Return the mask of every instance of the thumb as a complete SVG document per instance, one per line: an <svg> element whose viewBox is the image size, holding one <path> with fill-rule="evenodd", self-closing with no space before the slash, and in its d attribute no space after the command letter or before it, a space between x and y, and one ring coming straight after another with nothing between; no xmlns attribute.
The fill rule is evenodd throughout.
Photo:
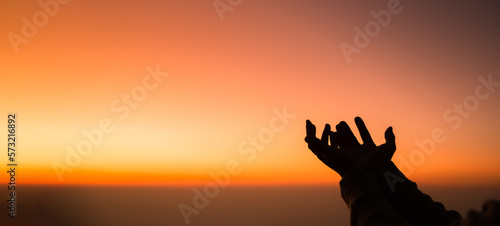
<svg viewBox="0 0 500 226"><path fill-rule="evenodd" d="M376 149L375 150L375 157L376 161L381 162L389 161L392 157L395 152L396 148L395 143L395 135L394 135L392 127L388 127L386 131L385 132L385 137L386 143L385 143L381 145Z"/></svg>

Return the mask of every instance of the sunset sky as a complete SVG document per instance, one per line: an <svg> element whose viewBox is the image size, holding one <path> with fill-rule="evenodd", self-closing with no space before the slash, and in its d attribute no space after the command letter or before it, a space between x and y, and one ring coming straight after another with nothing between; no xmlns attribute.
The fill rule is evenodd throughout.
<svg viewBox="0 0 500 226"><path fill-rule="evenodd" d="M73 1L49 6L50 14L45 24L41 15L48 15L37 1L1 1L0 12L1 114L0 127L7 131L7 113L16 111L18 118L18 182L24 184L74 184L181 185L202 184L213 180L209 174L225 170L228 162L238 162L241 172L230 177L233 185L263 184L337 184L341 177L322 164L309 150L305 142L305 120L310 119L321 131L325 122L334 125L344 119L355 130L354 116L362 116L377 145L384 142L383 132L392 125L396 136L397 150L393 160L412 179L425 184L468 186L477 185L500 186L500 85L485 87L484 81L500 82L500 15L497 1L401 1L385 27L378 25L380 29L360 51L351 55L349 64L340 47L342 42L355 46L356 26L364 32L366 23L376 21L369 11L388 10L388 1L374 1L367 4L360 1L255 1L245 0L219 17L212 0L188 1L175 0L163 1ZM76 150L79 142L89 140L82 132L98 129L102 120L111 122L112 131L104 134L100 143L74 167L67 164L68 147ZM239 147L243 143L250 149L249 139L269 130L271 122L283 129L272 133L267 144L252 157ZM428 156L416 142L431 139L436 128L441 129L444 138ZM146 90L145 98L131 108L120 99L140 89ZM32 23L34 14L40 25L31 37L23 37L23 28ZM159 82L148 75L147 67L157 70L169 74ZM58 163L67 166L73 171L63 173L60 181L54 168ZM276 111L295 115L286 120L277 119ZM25 43L12 44L13 34L27 39ZM157 86L149 90L142 88L144 80ZM6 169L7 153L2 152L0 163ZM0 146L7 147L5 131ZM1 173L0 179L7 182L8 174ZM464 105L460 114L453 105ZM402 159L411 163L413 169L408 168Z"/></svg>

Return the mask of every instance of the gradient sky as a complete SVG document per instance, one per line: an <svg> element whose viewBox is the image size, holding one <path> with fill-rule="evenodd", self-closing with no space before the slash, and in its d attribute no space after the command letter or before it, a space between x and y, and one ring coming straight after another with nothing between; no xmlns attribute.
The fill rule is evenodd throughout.
<svg viewBox="0 0 500 226"><path fill-rule="evenodd" d="M373 18L369 11L387 10L387 1L244 1L220 20L211 1L73 1L60 6L57 13L16 53L7 35L11 32L22 36L23 16L30 20L42 9L36 2L2 1L0 17L1 51L1 128L7 128L7 112L18 112L18 183L91 184L179 185L211 181L209 173L225 169L227 161L241 162L242 173L231 177L233 184L336 184L340 178L311 154L304 141L306 119L311 119L321 130L325 122L334 124L344 120L354 127L354 116L362 116L377 144L384 142L383 131L393 125L398 148L393 160L398 164L401 158L409 159L414 151L420 152L415 140L431 139L433 129L442 128L447 140L436 145L434 152L411 170L402 170L419 183L454 185L500 185L500 138L500 86L475 108L456 130L453 123L443 120L443 114L474 95L481 76L486 79L491 73L493 81L500 81L500 45L500 4L495 1L400 1L401 13L392 15L390 22L348 64L339 46L343 42L354 45L355 27L364 28ZM114 128L93 151L60 182L51 166L55 162L65 163L66 146L74 147L85 138L81 131L97 128L104 117L112 120ZM122 120L110 107L115 100L141 83L147 72L145 67L157 65L170 75ZM285 108L295 116L250 163L237 151L240 144L269 126L274 110ZM0 162L5 167L7 157L5 153ZM6 147L6 139L1 139L0 146ZM0 178L8 180L6 172Z"/></svg>

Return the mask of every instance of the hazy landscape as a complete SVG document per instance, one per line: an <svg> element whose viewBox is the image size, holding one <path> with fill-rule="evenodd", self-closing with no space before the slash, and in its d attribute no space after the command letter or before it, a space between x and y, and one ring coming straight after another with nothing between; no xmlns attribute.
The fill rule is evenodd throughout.
<svg viewBox="0 0 500 226"><path fill-rule="evenodd" d="M181 202L192 206L193 187L179 187L175 188L161 187L106 187L90 186L86 187L78 186L20 186L18 194L18 214L15 220L7 219L7 212L2 213L3 223L8 221L15 225L171 225L186 225L177 207ZM341 225L349 225L348 209L341 199L338 187L284 186L276 186L272 187L258 186L234 187L230 186L220 191L218 196L212 199L207 207L201 210L199 215L192 215L190 225ZM470 208L480 209L483 202L488 198L500 199L500 188L428 187L423 186L422 190L430 195L436 200L443 202L448 209L454 209L463 214Z"/></svg>

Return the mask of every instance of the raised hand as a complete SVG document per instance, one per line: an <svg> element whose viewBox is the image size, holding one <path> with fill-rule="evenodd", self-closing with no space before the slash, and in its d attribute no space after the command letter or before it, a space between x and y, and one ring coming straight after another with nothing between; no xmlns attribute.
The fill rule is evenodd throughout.
<svg viewBox="0 0 500 226"><path fill-rule="evenodd" d="M339 147L336 139L335 133L331 131L331 128L329 124L326 124L324 130L322 134L321 140L316 137L316 127L308 119L306 122L306 136L305 140L308 144L309 149L326 165L335 171L342 177L348 172L357 168L361 168L361 164L356 156L351 152ZM331 145L328 144L330 138Z"/></svg>
<svg viewBox="0 0 500 226"><path fill-rule="evenodd" d="M368 130L364 122L360 117L356 117L355 122L359 131L363 144L360 144L349 127L346 122L342 121L336 127L337 131L334 135L339 147L349 151L358 158L364 168L373 172L379 172L384 170L385 166L389 163L396 149L395 137L391 126L385 132L386 143L378 146L374 143Z"/></svg>

